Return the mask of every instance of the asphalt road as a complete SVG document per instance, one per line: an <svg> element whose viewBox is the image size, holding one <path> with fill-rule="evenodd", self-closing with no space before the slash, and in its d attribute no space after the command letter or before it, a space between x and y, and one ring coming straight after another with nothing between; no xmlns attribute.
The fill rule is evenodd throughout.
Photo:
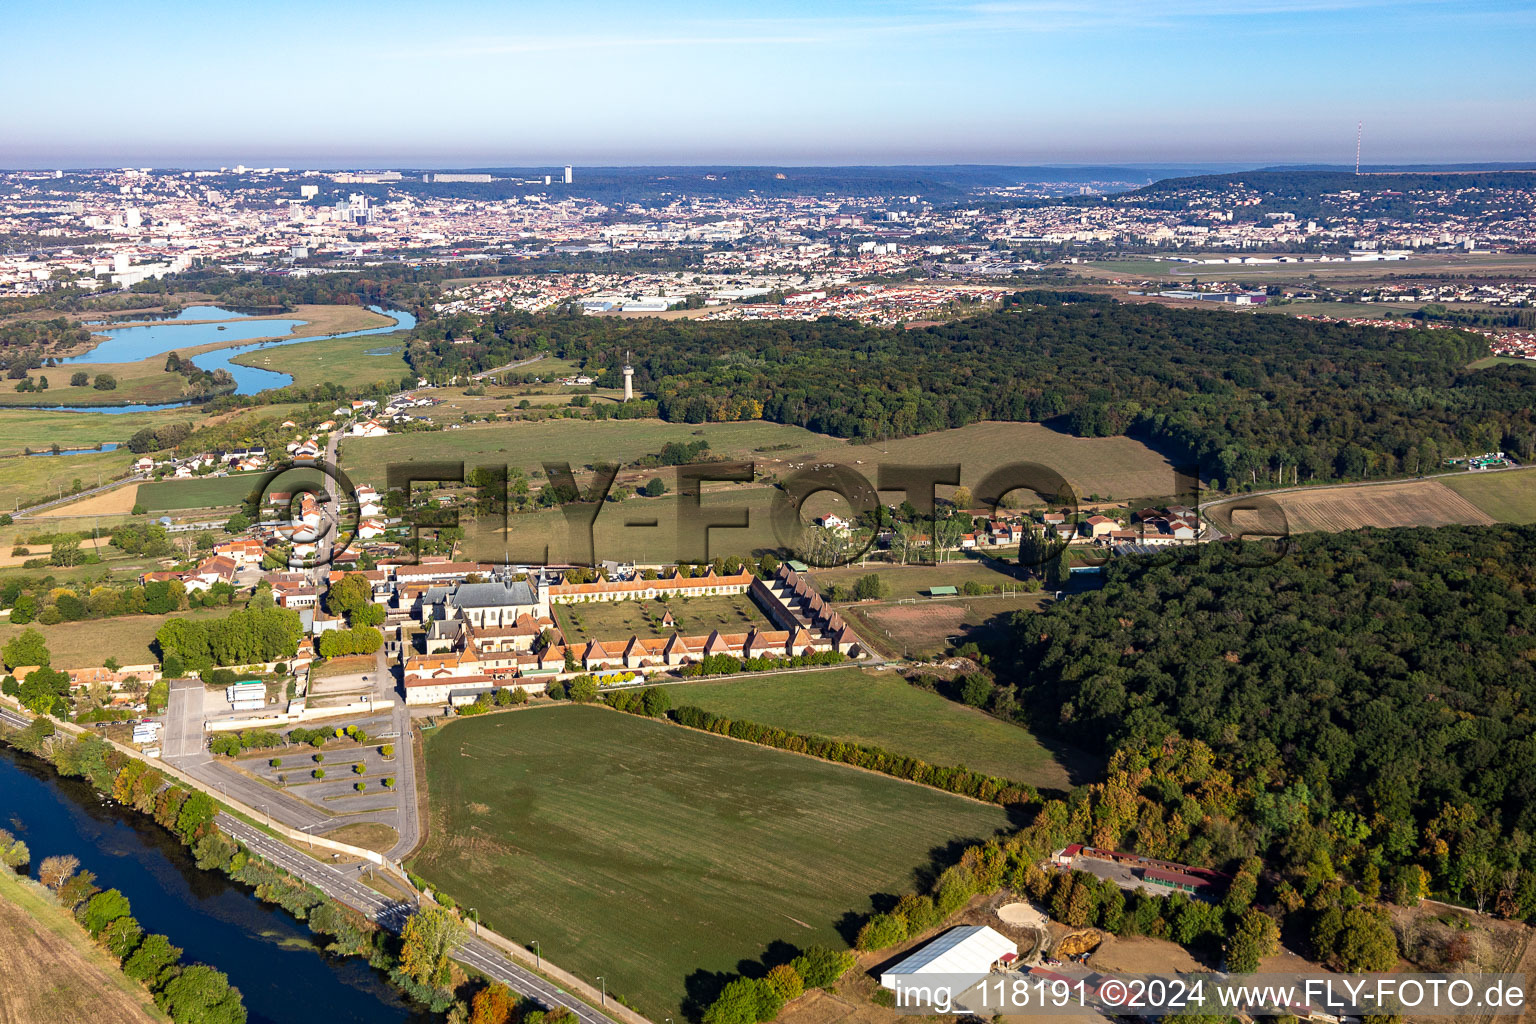
<svg viewBox="0 0 1536 1024"><path fill-rule="evenodd" d="M170 682L164 734L162 741L162 754L167 760L204 755L204 750L205 688L199 679L183 679Z"/></svg>
<svg viewBox="0 0 1536 1024"><path fill-rule="evenodd" d="M232 816L221 814L218 820L219 828L257 853L336 899L357 909L382 926L399 932L415 908L413 903L391 900L362 883L356 873L319 862ZM561 1006L569 1008L582 1024L619 1024L614 1019L550 982L516 965L487 943L471 937L457 950L456 959L505 984L514 991L534 999L550 1009Z"/></svg>

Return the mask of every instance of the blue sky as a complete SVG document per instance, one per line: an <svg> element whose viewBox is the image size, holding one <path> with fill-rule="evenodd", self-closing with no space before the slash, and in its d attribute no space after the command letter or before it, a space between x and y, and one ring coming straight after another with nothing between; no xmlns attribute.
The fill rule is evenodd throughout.
<svg viewBox="0 0 1536 1024"><path fill-rule="evenodd" d="M1357 119L1365 121L1366 163L1536 159L1536 78L1527 71L1536 36L1536 4L1491 0L991 0L582 2L251 0L234 3L99 0L10 0L0 36L0 166L414 165L421 166L659 163L1083 163L1153 161L1350 162Z"/></svg>

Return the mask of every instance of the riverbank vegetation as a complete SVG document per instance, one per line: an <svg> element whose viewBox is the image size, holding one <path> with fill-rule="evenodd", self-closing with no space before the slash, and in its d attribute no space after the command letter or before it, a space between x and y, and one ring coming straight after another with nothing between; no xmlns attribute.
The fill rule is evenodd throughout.
<svg viewBox="0 0 1536 1024"><path fill-rule="evenodd" d="M139 1024L169 1020L155 1005L149 991L122 971L123 959L92 941L47 887L0 868L0 933L6 937L5 970L0 976L0 1019L39 1024L70 1024L82 1020L109 1020L117 1024ZM117 932L129 931L124 925Z"/></svg>

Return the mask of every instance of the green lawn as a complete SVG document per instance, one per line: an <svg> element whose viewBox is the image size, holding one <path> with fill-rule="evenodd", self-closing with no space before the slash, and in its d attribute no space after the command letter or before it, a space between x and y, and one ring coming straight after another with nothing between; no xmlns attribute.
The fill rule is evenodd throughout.
<svg viewBox="0 0 1536 1024"><path fill-rule="evenodd" d="M622 994L651 1019L682 1018L690 977L710 988L704 972L733 972L776 942L845 944L837 926L849 912L868 913L872 894L908 892L936 850L955 842L984 838L1009 825L1005 811L896 780L598 708L566 706L458 720L428 734L425 744L431 813L426 845L410 867L462 904L476 908L487 925L517 942L539 941L543 956L584 978L603 975L609 992Z"/></svg>
<svg viewBox="0 0 1536 1024"><path fill-rule="evenodd" d="M602 641L625 640L634 635L647 636L670 635L673 631L688 635L704 635L717 628L724 632L743 632L750 628L773 629L772 625L749 595L681 598L648 601L632 600L553 605L555 617L569 643L594 638ZM663 627L660 622L669 610L672 614L676 627Z"/></svg>
<svg viewBox="0 0 1536 1024"><path fill-rule="evenodd" d="M1529 470L1468 473L1456 476L1439 478L1441 482L1459 493L1492 517L1502 522L1526 524L1536 522L1536 469Z"/></svg>
<svg viewBox="0 0 1536 1024"><path fill-rule="evenodd" d="M1044 788L1065 790L1070 784L1066 771L1028 731L913 686L895 672L842 668L798 674L749 677L731 681L678 684L670 689L673 705L693 704L715 713L822 736L873 745L942 765L960 766Z"/></svg>
<svg viewBox="0 0 1536 1024"><path fill-rule="evenodd" d="M229 507L241 504L252 491L261 486L266 477L266 471L217 477L154 481L140 485L137 500L150 513L196 509ZM313 471L293 470L283 475L275 487L290 491L306 479L320 480L319 474Z"/></svg>

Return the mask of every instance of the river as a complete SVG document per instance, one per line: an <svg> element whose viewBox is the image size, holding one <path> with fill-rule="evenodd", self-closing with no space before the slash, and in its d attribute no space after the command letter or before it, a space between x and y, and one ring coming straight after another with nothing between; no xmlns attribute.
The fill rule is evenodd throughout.
<svg viewBox="0 0 1536 1024"><path fill-rule="evenodd" d="M96 875L99 887L119 889L131 902L133 914L148 933L163 933L184 950L183 962L205 962L225 972L243 996L251 1024L289 1024L297 1020L323 1020L328 1024L426 1024L439 1018L408 1003L383 975L358 958L341 959L324 953L304 924L278 908L261 902L220 873L197 870L187 850L155 823L131 810L104 802L85 781L57 777L51 766L9 748L0 748L0 825L22 838L31 850L33 871L46 855L71 854Z"/></svg>
<svg viewBox="0 0 1536 1024"><path fill-rule="evenodd" d="M411 330L418 322L412 313L369 306L370 310L392 318L395 323L375 328L311 337L281 337L306 322L300 319L244 319L220 323L188 323L175 320L97 331L107 339L85 353L63 359L61 363L110 363L135 362L172 351L217 342L224 342L278 335L265 341L230 346L195 355L191 362L204 371L227 370L236 381L235 395L250 395L285 386L293 381L290 375L257 367L241 366L230 361L237 355L255 350L312 342L375 335ZM108 406L5 406L10 409L118 414L176 408L192 404L192 401ZM200 311L237 318L246 315L217 307L200 307Z"/></svg>

